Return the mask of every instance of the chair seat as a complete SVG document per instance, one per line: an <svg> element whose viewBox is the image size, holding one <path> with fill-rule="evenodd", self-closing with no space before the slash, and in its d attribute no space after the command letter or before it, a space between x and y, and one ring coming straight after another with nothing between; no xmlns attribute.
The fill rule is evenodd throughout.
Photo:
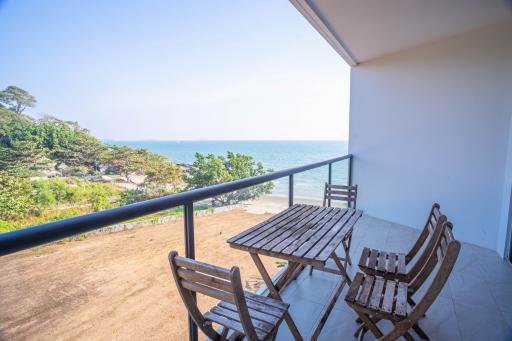
<svg viewBox="0 0 512 341"><path fill-rule="evenodd" d="M283 319L285 314L288 310L289 304L267 297L247 292L244 293L246 301L251 319L257 335L260 340L265 340L279 325ZM244 334L243 328L236 305L223 301L221 301L208 312L204 314L205 319Z"/></svg>
<svg viewBox="0 0 512 341"><path fill-rule="evenodd" d="M357 273L351 285L345 298L345 301L356 310L362 310L368 314L387 317L388 319L399 320L403 319L407 317L407 304L408 284L394 280L390 280L361 273Z"/></svg>
<svg viewBox="0 0 512 341"><path fill-rule="evenodd" d="M394 279L402 281L406 281L406 276L407 272L406 265L406 257L404 253L396 253L373 249L365 247L363 250L358 266L364 273L375 276L380 276L389 279Z"/></svg>

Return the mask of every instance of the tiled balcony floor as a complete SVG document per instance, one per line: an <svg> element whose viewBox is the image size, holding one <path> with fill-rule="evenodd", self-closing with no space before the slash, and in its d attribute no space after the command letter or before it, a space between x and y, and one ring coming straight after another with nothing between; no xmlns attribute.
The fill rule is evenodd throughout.
<svg viewBox="0 0 512 341"><path fill-rule="evenodd" d="M441 295L427 312L427 316L420 321L420 326L425 330L432 340L512 340L512 265L500 259L496 252L470 244L463 243L459 258L450 278ZM336 275L315 271L310 277L306 268L284 291L282 299L291 304L291 314L303 336L307 337L319 315L338 279ZM356 264L364 246L405 252L414 242L420 231L364 215L354 228L351 256ZM346 285L343 292L330 315L319 338L321 340L355 340L353 334L358 325L355 321L356 316L343 300L347 290ZM277 341L293 340L285 322L278 332ZM380 322L379 327L384 331L389 330L391 324ZM353 264L348 270L352 277L357 271L357 265ZM366 333L365 340L375 339L371 333ZM414 338L420 340L415 333L411 332ZM457 238L457 225L453 231ZM414 296L420 298L421 292Z"/></svg>

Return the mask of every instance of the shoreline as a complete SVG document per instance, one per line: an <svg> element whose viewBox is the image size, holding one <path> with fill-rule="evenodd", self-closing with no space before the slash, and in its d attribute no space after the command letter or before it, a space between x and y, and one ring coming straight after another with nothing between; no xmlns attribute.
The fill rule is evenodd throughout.
<svg viewBox="0 0 512 341"><path fill-rule="evenodd" d="M251 201L240 203L243 205L243 209L249 213L261 214L268 213L274 214L288 208L288 197L271 195L266 195ZM312 205L322 205L323 198L318 198L318 199L299 197L294 197L294 203L300 203Z"/></svg>

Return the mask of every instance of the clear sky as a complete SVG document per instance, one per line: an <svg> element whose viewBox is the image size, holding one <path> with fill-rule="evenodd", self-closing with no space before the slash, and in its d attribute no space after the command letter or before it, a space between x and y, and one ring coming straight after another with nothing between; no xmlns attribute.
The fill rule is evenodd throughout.
<svg viewBox="0 0 512 341"><path fill-rule="evenodd" d="M44 1L0 0L0 25L1 39L0 66L0 88L15 85L26 89L38 99L38 106L27 112L36 117L40 114L50 114L65 120L75 120L99 138L125 140L265 139L348 139L349 67L287 0L148 1L52 0Z"/></svg>

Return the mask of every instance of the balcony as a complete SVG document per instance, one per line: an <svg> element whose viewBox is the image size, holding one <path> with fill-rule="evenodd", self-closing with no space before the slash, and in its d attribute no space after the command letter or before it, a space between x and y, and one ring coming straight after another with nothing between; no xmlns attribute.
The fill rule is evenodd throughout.
<svg viewBox="0 0 512 341"><path fill-rule="evenodd" d="M92 293L84 289L95 279L90 276L79 277L69 282L61 282L60 274L71 269L80 274L89 274L90 258L76 257L74 253L64 254L55 246L52 255L39 255L36 248L28 257L16 254L1 258L0 265L6 273L12 273L22 282L14 283L9 275L0 280L3 290L0 301L4 311L0 331L2 337L19 337L27 329L36 328L47 331L64 319L64 329L78 328L72 323L95 324L90 320L67 322L65 312L81 305L96 304L97 316L107 316L111 310L127 309L137 292L144 291L150 294L157 287L167 292L176 288L169 278L169 269L164 257L173 243L168 239L155 243L151 230L135 230L106 247L105 254L116 249L126 249L122 256L109 262L119 273L109 273L109 268L95 270L106 272L103 278L120 277L98 284L98 289ZM470 244L463 244L460 255L448 283L420 323L432 340L510 340L512 336L512 310L509 303L512 299L512 265L500 258L496 252ZM193 203L208 197L285 177L289 179L289 205L293 204L294 175L318 167L328 167L328 179L331 180L333 163L342 161L349 162L347 178L350 184L352 155L348 155L313 164L182 193L9 233L0 236L0 254L6 254L66 237L172 207L184 205L185 255L202 259L204 255L218 250L196 250L194 240L194 220ZM335 275L315 270L310 277L309 271L304 271L283 290L283 299L291 305L291 314L303 336L309 336L339 278ZM365 215L355 224L351 255L356 264L363 247L367 247L404 252L411 246L418 234L418 230ZM319 340L351 339L358 326L354 312L342 300L348 291L345 287L319 336ZM164 325L175 318L183 322L187 319L181 301L160 301L155 294L150 302L143 302L151 312L153 328L168 328ZM124 293L122 305L115 308L103 293L102 286L111 286L123 281L122 274L134 271L141 279L129 284L131 291ZM158 260L155 266L132 269L129 265L135 256L125 238L137 238L147 245L142 256ZM42 288L38 282L28 283L22 278L36 269L49 280L49 288ZM44 260L49 257L58 257L68 268L46 269ZM284 323L279 330L276 340L293 340L288 328ZM55 306L38 306L34 295L43 296L46 301L61 302ZM357 264L347 268L351 277L358 271ZM133 312L125 311L122 315L133 322ZM464 226L454 226L455 236L463 232ZM228 249L233 255L233 266L239 259L235 250ZM161 312L170 308L174 316L162 316ZM110 335L99 335L100 339L118 336L115 330ZM19 300L24 302L19 309L10 309ZM91 243L88 255L96 248L104 246ZM379 323L385 332L392 324ZM69 338L90 337L86 334L71 337L68 333ZM50 309L52 314L43 315L45 309ZM221 236L223 244L230 235ZM38 321L38 315L50 317ZM372 334L366 334L365 339L373 339ZM194 339L193 327L189 339ZM138 329L135 323L128 327ZM199 340L204 338L199 332ZM19 287L24 288L20 295ZM30 310L29 316L23 315ZM67 335L55 335L62 338Z"/></svg>

